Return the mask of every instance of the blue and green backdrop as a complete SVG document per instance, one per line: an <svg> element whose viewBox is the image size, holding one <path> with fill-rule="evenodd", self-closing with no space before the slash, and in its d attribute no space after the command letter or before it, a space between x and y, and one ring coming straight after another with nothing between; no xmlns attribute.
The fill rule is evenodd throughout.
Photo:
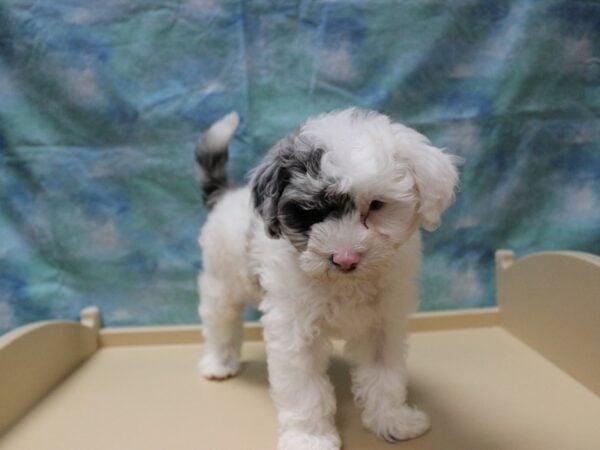
<svg viewBox="0 0 600 450"><path fill-rule="evenodd" d="M600 253L600 2L579 0L335 1L195 0L5 0L0 3L0 332L34 320L76 317L82 306L99 305L107 325L196 323L196 272L203 266L195 238L206 214L194 176L193 147L202 130L223 114L237 109L243 120L231 148L231 175L239 184L272 143L311 114L352 105L380 110L428 135L434 143L464 157L461 190L438 232L425 235L422 310L489 306L494 304L493 252L508 247L520 254L543 250L569 249Z"/></svg>

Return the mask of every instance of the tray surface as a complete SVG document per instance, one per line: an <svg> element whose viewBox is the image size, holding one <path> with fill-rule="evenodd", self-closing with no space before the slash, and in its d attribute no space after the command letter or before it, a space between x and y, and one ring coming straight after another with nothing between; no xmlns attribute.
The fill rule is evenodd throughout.
<svg viewBox="0 0 600 450"><path fill-rule="evenodd" d="M53 390L0 440L0 450L62 449L197 450L276 449L276 416L268 391L264 346L261 342L245 342L243 350L244 368L239 376L225 382L209 382L199 376L195 368L201 345L123 346L102 348ZM330 369L338 400L337 424L346 450L354 449L527 450L597 450L600 446L600 398L500 327L478 329L425 332L411 334L409 402L428 412L432 422L432 430L420 439L390 445L360 427L359 411L352 403L347 362L342 358L339 344Z"/></svg>

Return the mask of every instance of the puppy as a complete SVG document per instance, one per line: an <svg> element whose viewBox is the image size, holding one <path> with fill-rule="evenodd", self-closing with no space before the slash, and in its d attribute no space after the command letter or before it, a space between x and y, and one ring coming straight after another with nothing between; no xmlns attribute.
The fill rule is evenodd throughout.
<svg viewBox="0 0 600 450"><path fill-rule="evenodd" d="M352 389L364 426L388 441L411 439L423 434L430 427L426 414L407 405L406 332L407 316L416 309L418 292L416 282L421 262L421 241L418 228L436 229L442 213L453 200L458 174L455 166L459 159L435 148L425 136L376 112L352 108L312 117L269 150L262 164L254 170L248 187L231 188L226 174L227 148L240 119L232 112L205 131L195 152L206 206L212 209L199 237L205 267L199 277L200 308L205 344L198 368L207 379L222 380L239 373L243 305L252 301L262 312L271 394L278 410L279 432L278 449L340 449L341 441L334 422L336 407L333 387L326 374L331 337L344 339L346 353L353 362Z"/></svg>

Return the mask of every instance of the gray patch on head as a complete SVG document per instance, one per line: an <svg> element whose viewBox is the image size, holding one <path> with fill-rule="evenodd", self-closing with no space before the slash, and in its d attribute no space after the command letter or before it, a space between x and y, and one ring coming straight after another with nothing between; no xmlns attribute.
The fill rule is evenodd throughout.
<svg viewBox="0 0 600 450"><path fill-rule="evenodd" d="M299 139L295 133L278 142L269 152L264 161L253 173L251 184L254 207L264 220L266 232L272 237L277 238L283 235L298 249L306 248L311 226L330 217L338 217L355 209L354 202L348 193L341 192L336 188L336 180L324 176L321 170L321 161L325 150L301 141L302 148L298 148Z"/></svg>

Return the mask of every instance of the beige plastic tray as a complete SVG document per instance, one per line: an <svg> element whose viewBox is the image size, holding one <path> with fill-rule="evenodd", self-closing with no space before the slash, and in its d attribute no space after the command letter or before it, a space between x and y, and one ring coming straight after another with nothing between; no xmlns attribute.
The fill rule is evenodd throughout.
<svg viewBox="0 0 600 450"><path fill-rule="evenodd" d="M352 403L347 363L339 353L333 357L330 371L338 399L337 423L346 449L533 450L600 450L600 257L569 252L535 254L515 262L510 251L497 252L498 308L444 313L417 314L410 322L410 401L429 413L433 429L417 440L388 445L360 427L359 413ZM238 377L222 383L205 381L194 370L201 350L200 327L100 328L98 310L90 307L83 311L81 323L61 321L39 323L23 327L0 338L0 434L0 450L74 449L183 450L275 449L276 443L276 415L268 394L267 373L260 326L247 324L243 352L244 368Z"/></svg>

